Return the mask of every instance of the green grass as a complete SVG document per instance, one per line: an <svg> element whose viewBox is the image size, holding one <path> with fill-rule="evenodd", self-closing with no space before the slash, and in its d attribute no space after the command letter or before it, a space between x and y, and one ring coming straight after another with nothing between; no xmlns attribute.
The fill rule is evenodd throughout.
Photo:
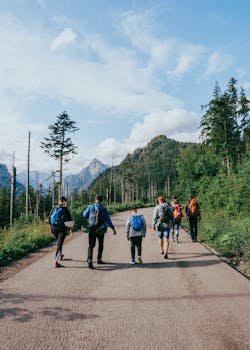
<svg viewBox="0 0 250 350"><path fill-rule="evenodd" d="M223 212L219 213L207 212L202 215L202 220L198 228L198 238L217 250L220 254L237 262L244 262L248 265L250 271L250 222L249 218L244 216L230 217L224 214ZM11 230L4 230L0 231L0 266L5 266L14 260L18 259L39 248L45 247L55 240L54 236L49 231L49 225L44 223L33 223L25 224L22 222L17 222ZM129 203L125 204L120 204L109 206L108 210L110 214L128 210L135 206L139 208L144 206L140 203ZM80 229L83 222L82 214L86 207L82 207L71 211L75 221L75 230ZM181 224L188 230L188 223L184 217Z"/></svg>
<svg viewBox="0 0 250 350"><path fill-rule="evenodd" d="M29 253L34 251L40 248L45 247L55 240L54 236L50 232L48 224L44 223L30 222L27 224L21 219L16 222L12 229L6 230L0 230L0 267L5 266L9 264L13 261L21 258L25 256ZM121 204L109 206L108 209L110 215L114 213L131 209L131 206L142 207L142 203L133 204L129 203L121 205ZM75 222L75 230L79 230L83 222L83 218L82 214L86 207L75 209L71 211Z"/></svg>
<svg viewBox="0 0 250 350"><path fill-rule="evenodd" d="M249 218L245 217L240 217L240 215L236 217L229 217L221 215L216 217L210 213L204 217L199 227L199 238L218 250L220 254L228 258L230 258L236 261L242 260L250 263L250 230L249 228L250 222Z"/></svg>
<svg viewBox="0 0 250 350"><path fill-rule="evenodd" d="M29 224L20 226L19 224L11 229L7 231L0 231L0 266L6 266L11 262L20 258L35 250L49 245L53 241L55 240L54 236L49 232L48 228L48 224L43 223L41 224L33 223L35 224Z"/></svg>

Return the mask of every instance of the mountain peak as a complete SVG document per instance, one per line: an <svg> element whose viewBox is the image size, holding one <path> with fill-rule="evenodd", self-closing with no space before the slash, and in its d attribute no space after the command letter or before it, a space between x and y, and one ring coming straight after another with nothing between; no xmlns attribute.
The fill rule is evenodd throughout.
<svg viewBox="0 0 250 350"><path fill-rule="evenodd" d="M94 158L89 164L89 165L81 170L79 174L67 176L65 179L65 183L69 184L68 185L69 191L72 192L75 188L80 189L87 189L91 182L101 173L106 170L109 166L104 164L96 158Z"/></svg>

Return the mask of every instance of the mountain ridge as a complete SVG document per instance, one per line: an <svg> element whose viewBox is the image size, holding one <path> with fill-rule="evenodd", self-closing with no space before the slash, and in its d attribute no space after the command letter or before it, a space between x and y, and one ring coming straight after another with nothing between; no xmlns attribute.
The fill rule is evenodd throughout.
<svg viewBox="0 0 250 350"><path fill-rule="evenodd" d="M84 189L86 190L91 183L95 178L109 167L109 166L94 158L87 167L82 168L80 172L76 174L72 174L65 176L63 181L65 188L68 186L68 192L71 193L76 187L78 191ZM35 190L41 185L43 190L47 190L52 186L53 176L55 175L45 172L39 172L35 170L30 171L30 184ZM3 187L10 188L11 184L11 175L5 164L0 163L0 188ZM26 183L27 171L22 171L16 174L17 182L17 187L18 191L25 191Z"/></svg>

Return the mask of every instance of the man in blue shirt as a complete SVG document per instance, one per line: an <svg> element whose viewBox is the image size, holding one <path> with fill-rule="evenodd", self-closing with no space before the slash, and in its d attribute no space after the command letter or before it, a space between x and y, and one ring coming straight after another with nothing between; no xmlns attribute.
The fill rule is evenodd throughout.
<svg viewBox="0 0 250 350"><path fill-rule="evenodd" d="M87 209L83 213L83 218L88 219L90 231L89 232L88 260L88 265L90 269L94 269L92 260L93 258L93 251L96 241L96 237L98 240L98 247L97 264L103 264L102 258L104 239L105 233L109 226L113 231L114 236L117 233L108 213L107 209L102 203L101 205L102 200L102 196L98 194L95 198L95 203L87 207Z"/></svg>

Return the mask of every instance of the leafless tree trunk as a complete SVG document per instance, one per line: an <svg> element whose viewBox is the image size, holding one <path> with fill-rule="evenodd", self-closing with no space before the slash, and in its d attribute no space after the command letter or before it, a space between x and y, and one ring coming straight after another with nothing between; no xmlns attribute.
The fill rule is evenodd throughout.
<svg viewBox="0 0 250 350"><path fill-rule="evenodd" d="M29 196L30 178L30 133L29 131L28 138L28 147L27 164L27 169L26 186L26 221L28 220L29 206Z"/></svg>
<svg viewBox="0 0 250 350"><path fill-rule="evenodd" d="M10 226L11 228L13 224L14 212L15 196L16 178L16 169L14 165L14 151L13 153L12 165L11 182L11 189L10 206Z"/></svg>

